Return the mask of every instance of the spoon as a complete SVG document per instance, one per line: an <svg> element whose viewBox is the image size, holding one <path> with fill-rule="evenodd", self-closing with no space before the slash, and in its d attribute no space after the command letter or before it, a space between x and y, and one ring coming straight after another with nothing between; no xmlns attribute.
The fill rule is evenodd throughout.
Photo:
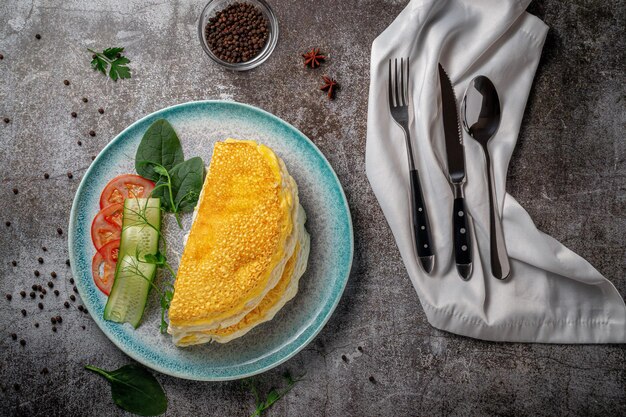
<svg viewBox="0 0 626 417"><path fill-rule="evenodd" d="M498 209L488 144L499 128L501 117L501 109L498 94L493 83L486 76L478 76L470 82L462 102L463 124L464 128L469 134L474 139L481 145L485 157L488 182L490 218L490 256L492 273L495 278L502 280L507 278L510 273L510 266L505 244L501 222Z"/></svg>

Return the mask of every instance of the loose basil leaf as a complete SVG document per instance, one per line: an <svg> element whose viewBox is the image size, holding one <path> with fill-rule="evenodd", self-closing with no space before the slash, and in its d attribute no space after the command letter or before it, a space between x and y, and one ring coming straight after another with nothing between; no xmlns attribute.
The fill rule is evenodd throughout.
<svg viewBox="0 0 626 417"><path fill-rule="evenodd" d="M173 128L167 120L163 119L159 119L152 124L145 133L138 147L135 159L135 167L138 174L143 177L156 181L160 179L160 174L156 173L153 164L158 164L164 167L168 171L178 164L182 163L184 159L182 147L179 139Z"/></svg>
<svg viewBox="0 0 626 417"><path fill-rule="evenodd" d="M201 192L205 174L204 163L200 157L194 157L175 166L169 172L174 203L177 207L172 207L168 187L157 187L153 193L153 197L160 197L163 207L166 211L181 212L191 212L196 206L200 192ZM162 175L156 185L167 183L167 178Z"/></svg>
<svg viewBox="0 0 626 417"><path fill-rule="evenodd" d="M109 381L113 400L118 406L127 411L140 416L155 416L163 414L167 409L167 400L165 392L154 376L143 366L131 364L110 372L87 364L85 368L104 377Z"/></svg>

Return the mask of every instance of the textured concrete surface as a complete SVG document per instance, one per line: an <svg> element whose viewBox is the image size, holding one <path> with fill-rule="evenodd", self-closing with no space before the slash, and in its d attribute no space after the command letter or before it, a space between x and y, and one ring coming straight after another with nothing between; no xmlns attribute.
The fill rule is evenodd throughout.
<svg viewBox="0 0 626 417"><path fill-rule="evenodd" d="M142 116L171 104L206 98L230 99L257 105L289 121L311 138L327 156L344 185L352 209L357 243L353 271L343 299L327 326L310 346L282 366L257 377L263 390L280 383L284 369L307 377L267 414L276 416L533 415L617 416L626 414L626 347L509 344L482 342L437 331L429 326L406 274L390 232L365 177L364 158L370 43L396 16L407 2L370 0L271 1L279 18L282 34L272 59L256 70L243 74L227 73L205 58L196 36L196 20L203 6L203 1L83 1L39 0L0 2L0 118L9 117L10 123L0 122L0 415L79 416L124 415L111 401L105 382L81 369L86 362L112 369L131 361L100 332L88 315L62 305L72 292L65 234L73 195L92 156L126 126ZM623 136L626 120L624 1L576 0L568 2L548 0L534 2L528 9L545 20L551 27L509 174L508 190L527 208L539 227L589 260L626 296L626 143ZM198 383L158 375L170 398L168 416L247 416L254 410L252 395L238 383ZM102 48L117 45L126 46L134 78L115 83L90 70L86 47ZM300 53L315 45L332 55L321 71L302 70ZM343 86L335 102L328 102L317 87L324 72L337 77ZM21 299L19 291L50 280L61 293L56 298L49 288L44 300ZM64 319L56 333L51 330L50 316L61 314Z"/></svg>

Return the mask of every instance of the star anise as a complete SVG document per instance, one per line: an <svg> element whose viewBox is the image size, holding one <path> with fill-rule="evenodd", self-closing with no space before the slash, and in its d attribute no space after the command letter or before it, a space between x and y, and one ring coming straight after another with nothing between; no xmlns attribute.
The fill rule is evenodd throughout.
<svg viewBox="0 0 626 417"><path fill-rule="evenodd" d="M320 62L325 60L325 56L321 54L319 48L313 48L312 50L302 55L304 59L304 66L310 66L311 68L315 68L321 66Z"/></svg>
<svg viewBox="0 0 626 417"><path fill-rule="evenodd" d="M335 95L336 91L339 87L339 85L336 80L332 78L327 76L323 76L322 78L325 84L320 87L320 90L328 92L327 93L327 95L329 99L333 99Z"/></svg>

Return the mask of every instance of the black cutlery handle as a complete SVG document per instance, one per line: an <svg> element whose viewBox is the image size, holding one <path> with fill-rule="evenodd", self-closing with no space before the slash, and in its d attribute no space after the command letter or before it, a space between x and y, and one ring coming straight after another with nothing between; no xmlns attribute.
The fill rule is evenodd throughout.
<svg viewBox="0 0 626 417"><path fill-rule="evenodd" d="M453 206L454 247L455 255L455 261L457 265L467 265L472 263L472 252L470 234L468 226L467 212L465 205L464 199L462 196L454 199Z"/></svg>
<svg viewBox="0 0 626 417"><path fill-rule="evenodd" d="M415 169L410 169L410 176L411 202L411 217L417 253L419 257L425 257L434 255L432 244L429 221L426 206L424 200L418 171Z"/></svg>

